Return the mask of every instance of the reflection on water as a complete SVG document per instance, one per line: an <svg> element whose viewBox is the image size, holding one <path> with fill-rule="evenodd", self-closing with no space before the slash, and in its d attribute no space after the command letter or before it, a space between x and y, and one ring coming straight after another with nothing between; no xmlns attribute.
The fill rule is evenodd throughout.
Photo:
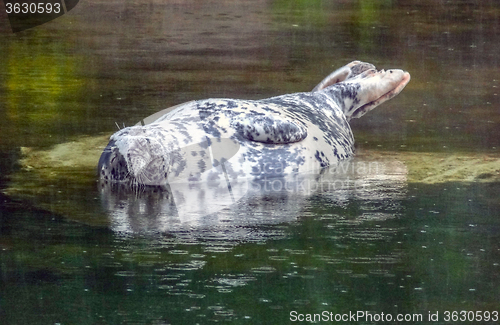
<svg viewBox="0 0 500 325"><path fill-rule="evenodd" d="M498 101L499 6L491 1L267 1L263 0L220 2L135 0L119 3L87 0L56 21L13 35L6 19L0 19L0 128L0 188L10 196L0 195L0 323L5 324L115 324L209 323L217 320L251 324L287 324L292 310L302 313L371 311L375 313L423 313L451 310L499 310L498 271L500 267L498 181L499 114ZM351 124L361 154L349 166L378 162L380 169L353 169L339 170L293 184L273 183L217 189L185 188L150 193L117 191L97 186L94 168L100 153L116 123L130 125L158 111L189 100L213 97L260 98L310 89L327 74L355 58L374 63L380 68L397 67L412 72L412 81L401 95ZM81 135L86 141L70 141Z"/></svg>
<svg viewBox="0 0 500 325"><path fill-rule="evenodd" d="M119 233L173 233L188 231L195 234L199 232L221 232L227 240L252 241L254 236L265 240L265 235L258 232L257 228L249 233L242 228L297 221L303 214L303 206L312 195L320 195L332 205L344 206L352 197L366 201L379 200L392 200L403 197L405 192L407 170L403 164L395 162L372 161L355 159L341 163L338 167L323 170L317 174L304 174L292 179L278 178L222 181L217 184L192 184L185 182L173 182L165 186L132 188L119 184L110 184L101 180L101 200L110 219L110 228ZM377 218L393 218L392 210Z"/></svg>
<svg viewBox="0 0 500 325"><path fill-rule="evenodd" d="M435 186L411 185L406 189L375 186L373 191L350 192L351 197L338 197L335 192L317 193L308 197L293 194L269 196L244 202L215 216L221 224L203 227L160 233L147 231L160 220L140 219L141 213L122 215L137 223L115 222L145 230L141 236L127 231L116 234L104 228L85 226L43 212L19 209L14 203L2 207L12 218L2 218L2 292L11 299L3 301L3 307L10 319L32 319L36 317L51 323L63 319L69 322L94 323L100 319L128 323L173 322L204 322L228 320L239 322L277 322L289 319L289 311L343 313L354 310L392 313L455 309L470 305L477 309L496 308L497 294L491 287L499 268L498 221L497 185L473 185L450 183ZM17 301L36 306L27 311ZM234 225L239 217L247 223ZM278 223L263 218L275 218ZM247 214L254 220L243 219Z"/></svg>

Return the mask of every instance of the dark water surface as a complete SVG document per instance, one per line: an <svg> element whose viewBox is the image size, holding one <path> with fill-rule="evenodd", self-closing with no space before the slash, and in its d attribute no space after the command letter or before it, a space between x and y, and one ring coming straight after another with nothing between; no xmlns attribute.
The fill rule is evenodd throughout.
<svg viewBox="0 0 500 325"><path fill-rule="evenodd" d="M0 12L0 191L0 272L0 324L188 324L222 322L253 324L282 324L292 322L290 312L346 314L369 310L372 314L422 314L422 323L445 324L446 311L490 311L488 323L496 323L493 311L500 312L500 183L488 172L475 181L414 182L397 169L359 178L360 184L344 178L335 188L318 188L306 193L280 189L253 196L244 196L225 206L220 195L204 191L207 215L171 203L159 193L123 193L113 198L96 185L93 168L68 169L57 179L48 166L21 167L19 160L27 148L44 149L79 138L114 133L117 124L131 125L161 109L190 100L213 97L260 98L312 89L327 73L355 59L371 62L379 68L400 68L411 72L412 80L400 95L351 124L359 150L499 156L500 139L499 64L500 42L500 5L493 1L186 1L118 1L83 0L68 14L47 24L13 35L4 12ZM25 186L22 198L12 195L11 185L21 179ZM439 322L428 322L428 314L439 312ZM374 324L376 319L359 318L358 323Z"/></svg>

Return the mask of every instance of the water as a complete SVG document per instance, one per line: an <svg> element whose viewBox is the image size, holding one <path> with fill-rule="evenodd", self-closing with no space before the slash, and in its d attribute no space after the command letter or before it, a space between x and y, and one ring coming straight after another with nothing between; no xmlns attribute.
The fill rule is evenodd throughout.
<svg viewBox="0 0 500 325"><path fill-rule="evenodd" d="M364 310L376 314L422 314L422 323L429 323L429 314L439 313L439 321L432 324L445 323L446 311L500 311L499 272L500 268L499 131L498 69L500 6L492 1L317 1L185 2L167 3L159 1L105 2L83 0L70 13L45 25L13 35L5 19L0 20L0 171L0 319L2 324L187 324L221 322L249 324L278 324L292 322L291 315L328 312L341 315ZM278 188L250 194L233 189L237 197L208 189L179 191L198 204L178 196L155 192L111 194L96 183L94 171L100 151L116 125L131 125L164 108L190 100L213 97L258 98L311 89L329 72L355 59L371 62L380 68L401 68L409 71L413 79L400 95L352 124L359 154L350 169L340 170L298 188ZM361 318L358 323L373 324L375 319Z"/></svg>

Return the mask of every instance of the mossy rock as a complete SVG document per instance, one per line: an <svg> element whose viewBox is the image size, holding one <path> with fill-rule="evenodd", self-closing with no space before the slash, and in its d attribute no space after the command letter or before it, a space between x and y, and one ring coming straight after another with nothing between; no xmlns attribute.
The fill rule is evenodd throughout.
<svg viewBox="0 0 500 325"><path fill-rule="evenodd" d="M57 145L47 150L37 150L29 148L22 148L21 170L9 176L10 182L3 192L7 196L27 202L37 207L89 224L106 226L109 222L106 211L101 204L96 167L101 153L109 139L109 135L101 135L93 137L81 137L70 142ZM378 169L356 171L347 177L354 179L362 179L376 180L373 184L385 182L390 186L391 182L406 185L414 183L434 184L450 182L500 182L500 156L492 154L478 153L433 153L411 152L388 152L372 150L359 150L353 162L359 166L370 166L375 163Z"/></svg>

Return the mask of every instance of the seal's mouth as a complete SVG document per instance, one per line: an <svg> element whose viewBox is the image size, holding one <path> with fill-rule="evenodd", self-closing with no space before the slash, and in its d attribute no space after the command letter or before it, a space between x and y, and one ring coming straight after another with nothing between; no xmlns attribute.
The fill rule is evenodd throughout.
<svg viewBox="0 0 500 325"><path fill-rule="evenodd" d="M396 84L394 88L388 92L384 94L375 100L368 103L356 109L351 116L351 118L356 118L360 117L377 106L386 101L394 97L400 93L408 83L411 78L408 72L404 71L403 75L400 81Z"/></svg>

